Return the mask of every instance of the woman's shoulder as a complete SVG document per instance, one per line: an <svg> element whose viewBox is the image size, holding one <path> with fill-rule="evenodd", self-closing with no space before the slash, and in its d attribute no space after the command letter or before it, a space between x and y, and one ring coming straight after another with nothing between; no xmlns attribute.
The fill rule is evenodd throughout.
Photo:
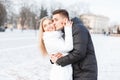
<svg viewBox="0 0 120 80"><path fill-rule="evenodd" d="M44 32L43 35L50 35L61 34L63 32L61 31L50 31L48 32Z"/></svg>
<svg viewBox="0 0 120 80"><path fill-rule="evenodd" d="M49 32L44 32L43 34L43 38L46 39L46 38L49 39L47 38L51 39L61 37L63 35L62 31L53 31Z"/></svg>

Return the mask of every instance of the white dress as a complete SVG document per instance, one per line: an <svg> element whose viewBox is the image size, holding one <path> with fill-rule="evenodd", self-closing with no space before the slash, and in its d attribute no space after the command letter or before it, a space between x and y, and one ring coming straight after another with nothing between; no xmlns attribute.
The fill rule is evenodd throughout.
<svg viewBox="0 0 120 80"><path fill-rule="evenodd" d="M44 32L43 37L43 38L45 45L46 48L48 53L50 54L54 54L58 52L60 52L64 55L67 55L69 51L71 51L73 48L73 44L72 31L72 27L67 27L67 26L64 28L65 32L65 39L63 39L62 35L63 35L62 31L56 31L48 32ZM52 68L50 74L50 80L72 80L72 68L71 64L63 67L59 66L55 64L52 64Z"/></svg>

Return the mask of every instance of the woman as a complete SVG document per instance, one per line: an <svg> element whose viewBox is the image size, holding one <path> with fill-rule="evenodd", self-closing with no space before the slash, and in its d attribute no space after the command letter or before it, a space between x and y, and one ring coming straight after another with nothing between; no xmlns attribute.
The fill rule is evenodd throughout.
<svg viewBox="0 0 120 80"><path fill-rule="evenodd" d="M55 28L52 22L52 20L46 17L45 17L41 19L40 26L40 46L41 52L44 56L49 55L49 56L56 53L60 52L64 54L62 55L67 55L69 51L71 51L73 48L72 30L72 23L71 21L67 22L65 28L64 26L65 35L65 39L62 38L63 34L61 30L57 31L59 30L55 30ZM52 67L50 75L50 80L72 80L72 66L70 65L63 67L59 66L55 64L52 64Z"/></svg>

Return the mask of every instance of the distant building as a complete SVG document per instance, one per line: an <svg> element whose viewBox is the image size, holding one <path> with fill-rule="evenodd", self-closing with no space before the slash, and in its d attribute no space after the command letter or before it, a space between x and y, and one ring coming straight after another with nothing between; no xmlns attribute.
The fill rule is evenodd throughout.
<svg viewBox="0 0 120 80"><path fill-rule="evenodd" d="M81 15L80 16L80 17L86 27L92 32L97 33L101 33L109 31L108 30L108 28L109 18L104 16L91 14L83 14Z"/></svg>
<svg viewBox="0 0 120 80"><path fill-rule="evenodd" d="M111 33L116 34L120 34L120 25L115 25L111 27Z"/></svg>

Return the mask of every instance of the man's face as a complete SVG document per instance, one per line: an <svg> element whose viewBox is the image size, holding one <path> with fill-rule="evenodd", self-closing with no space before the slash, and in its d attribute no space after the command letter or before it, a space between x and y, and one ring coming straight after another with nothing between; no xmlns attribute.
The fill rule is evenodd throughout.
<svg viewBox="0 0 120 80"><path fill-rule="evenodd" d="M52 20L53 18L53 23L56 28L56 30L64 29L62 28L65 26L66 18L65 18L59 14L55 14L54 16L53 14Z"/></svg>

